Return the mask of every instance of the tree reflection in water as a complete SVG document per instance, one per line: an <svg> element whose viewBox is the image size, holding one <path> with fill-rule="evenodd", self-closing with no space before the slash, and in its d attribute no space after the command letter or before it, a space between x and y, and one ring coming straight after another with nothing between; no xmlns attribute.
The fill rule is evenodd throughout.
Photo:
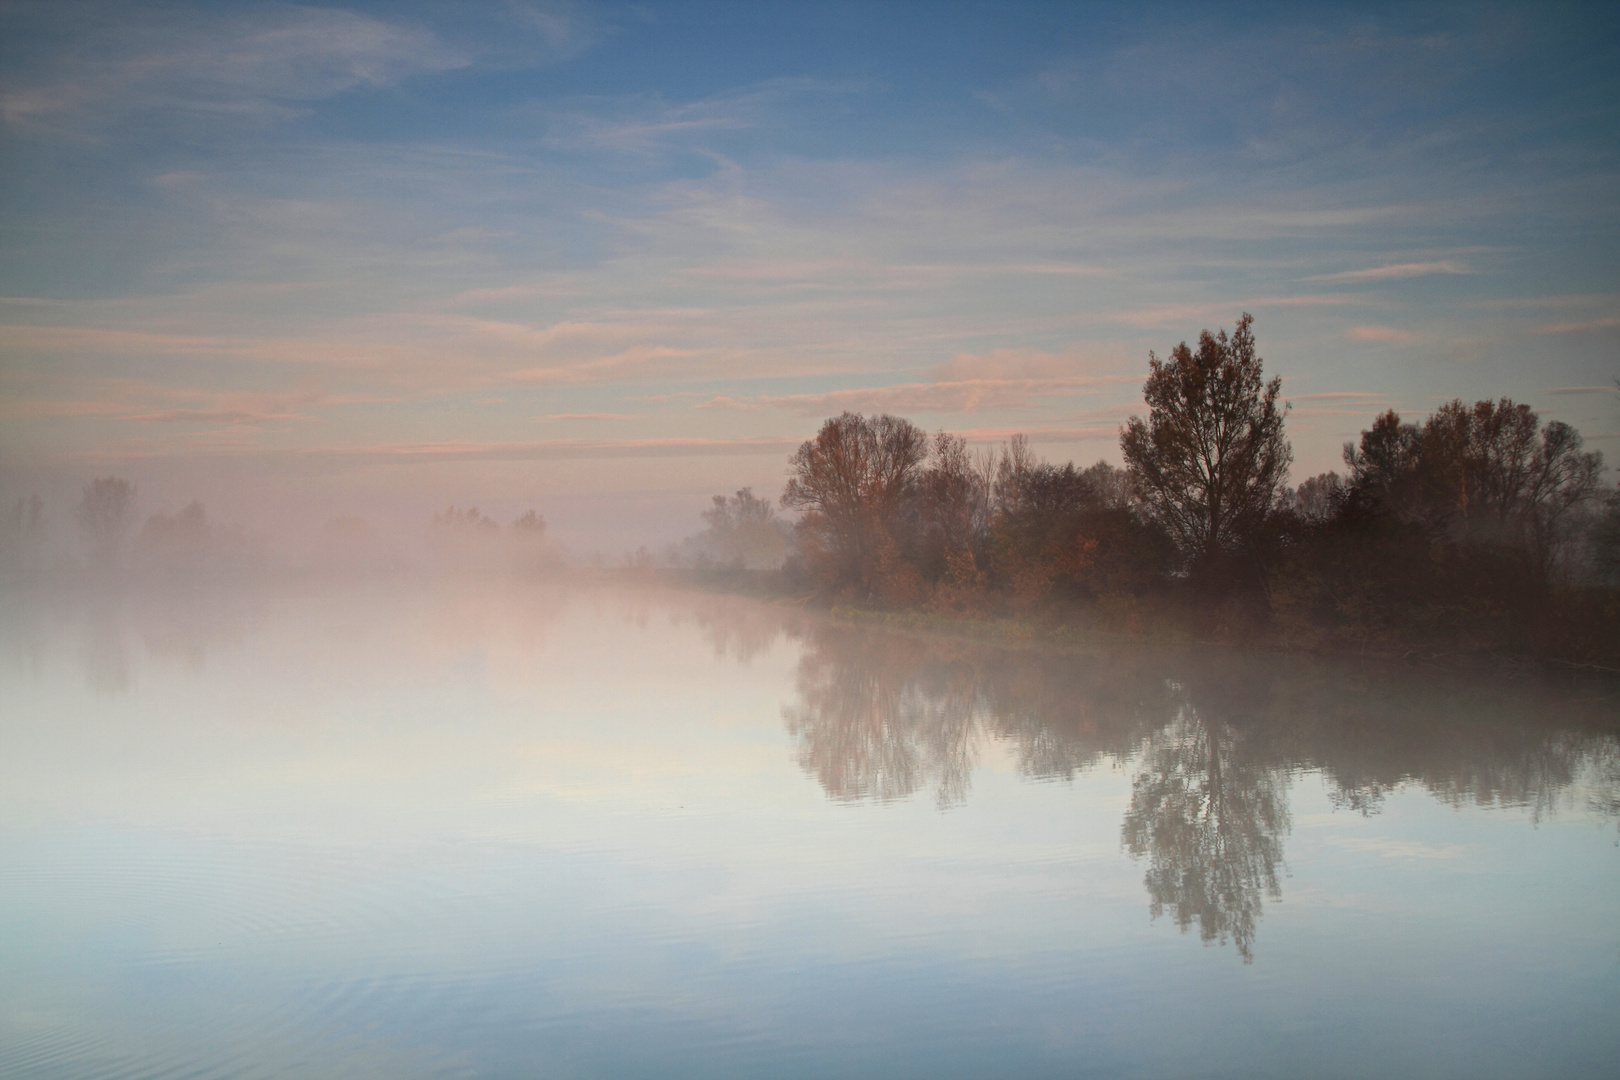
<svg viewBox="0 0 1620 1080"><path fill-rule="evenodd" d="M800 763L833 798L891 800L929 789L942 807L968 798L974 765L991 739L1012 749L1026 777L1066 779L1103 760L1133 769L1132 794L1120 834L1125 851L1147 861L1146 886L1154 918L1168 912L1184 932L1196 924L1204 942L1230 943L1249 962L1264 901L1280 899L1290 777L1299 769L1318 770L1327 780L1336 805L1364 814L1378 813L1386 793L1415 784L1443 801L1521 806L1539 816L1570 800L1584 776L1584 805L1597 812L1620 816L1620 753L1614 685L1551 685L1530 679L1486 680L1272 655L1120 647L1081 652L1000 649L966 642L921 638L811 621L790 630L805 641L797 679L798 702L782 711Z"/></svg>
<svg viewBox="0 0 1620 1080"><path fill-rule="evenodd" d="M797 677L801 704L783 710L788 731L798 742L798 760L834 798L888 800L909 796L928 783L934 785L936 801L943 806L965 799L977 753L980 710L976 682L967 668L931 657L914 642L882 639L871 634L835 635L817 635L819 647L806 651Z"/></svg>
<svg viewBox="0 0 1620 1080"><path fill-rule="evenodd" d="M1283 835L1288 831L1287 772L1244 757L1243 736L1231 725L1206 718L1190 701L1179 709L1176 718L1149 738L1137 761L1130 802L1122 830L1122 842L1131 855L1150 859L1145 882L1155 920L1168 909L1184 933L1195 921L1204 942L1231 940L1246 962L1252 960L1252 945L1263 897L1281 899L1277 871L1283 857Z"/></svg>

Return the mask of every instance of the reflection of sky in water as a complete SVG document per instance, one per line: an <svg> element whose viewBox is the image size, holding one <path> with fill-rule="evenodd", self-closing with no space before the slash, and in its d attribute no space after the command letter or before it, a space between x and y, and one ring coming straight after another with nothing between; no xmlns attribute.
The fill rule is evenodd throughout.
<svg viewBox="0 0 1620 1080"><path fill-rule="evenodd" d="M1620 1047L1611 1005L1620 986L1620 931L1615 928L1614 742L1601 729L1613 706L1591 689L1491 688L1431 676L1377 677L1295 659L1007 653L836 628L736 600L477 590L336 600L270 598L23 607L7 619L0 766L0 1072L45 1076L202 1075L1606 1075Z"/></svg>

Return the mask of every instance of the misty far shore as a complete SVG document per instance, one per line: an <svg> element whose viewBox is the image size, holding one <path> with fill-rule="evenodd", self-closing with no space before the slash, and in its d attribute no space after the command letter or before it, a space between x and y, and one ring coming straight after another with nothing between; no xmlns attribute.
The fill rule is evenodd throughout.
<svg viewBox="0 0 1620 1080"><path fill-rule="evenodd" d="M386 537L357 516L332 519L298 557L276 559L243 530L209 520L201 502L151 514L135 529L135 485L114 475L88 482L74 511L82 558L48 541L40 497L19 498L9 511L3 549L11 581L106 584L124 577L177 585L237 581L440 575L590 576L595 572L659 575L709 588L740 589L835 609L900 616L911 626L992 625L1014 636L1096 635L1442 658L1511 657L1620 673L1620 489L1605 483L1602 455L1585 449L1579 431L1507 398L1447 402L1418 424L1387 410L1343 448L1346 473L1326 472L1292 485L1280 378L1266 380L1247 313L1234 326L1149 358L1146 420L1134 416L1119 432L1124 467L1102 461L1085 468L1042 460L1023 436L973 451L963 436L926 432L903 417L846 413L829 419L789 460L787 482L776 500L744 487L700 512L705 529L657 553L645 545L617 560L571 558L548 537L546 518L532 509L504 525L469 504L435 511L416 537Z"/></svg>

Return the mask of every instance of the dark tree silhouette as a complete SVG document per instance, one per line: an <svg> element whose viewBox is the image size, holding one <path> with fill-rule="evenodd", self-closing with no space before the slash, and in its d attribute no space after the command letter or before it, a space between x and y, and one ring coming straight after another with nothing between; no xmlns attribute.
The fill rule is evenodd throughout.
<svg viewBox="0 0 1620 1080"><path fill-rule="evenodd" d="M108 566L116 564L118 551L130 523L135 487L121 478L107 477L91 481L84 489L75 513L75 520L95 562Z"/></svg>
<svg viewBox="0 0 1620 1080"><path fill-rule="evenodd" d="M1558 420L1542 426L1534 410L1503 397L1498 401L1481 400L1469 406L1457 399L1440 407L1420 426L1403 423L1392 410L1379 417L1357 445L1344 446L1355 495L1404 521L1421 525L1437 536L1522 551L1537 574L1545 578L1566 561L1577 509L1597 498L1601 490L1602 454L1584 451L1579 432Z"/></svg>
<svg viewBox="0 0 1620 1080"><path fill-rule="evenodd" d="M1286 405L1279 406L1280 377L1265 383L1252 332L1252 317L1244 313L1232 334L1202 332L1196 354L1183 341L1162 361L1150 352L1151 372L1143 390L1150 411L1147 421L1134 416L1121 431L1121 445L1132 486L1151 515L1173 536L1187 561L1196 568L1244 547L1283 494L1293 453L1282 431Z"/></svg>

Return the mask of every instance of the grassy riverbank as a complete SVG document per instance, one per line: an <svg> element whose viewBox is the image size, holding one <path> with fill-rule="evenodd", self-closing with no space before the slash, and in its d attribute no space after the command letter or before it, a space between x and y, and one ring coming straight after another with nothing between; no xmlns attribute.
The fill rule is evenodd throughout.
<svg viewBox="0 0 1620 1080"><path fill-rule="evenodd" d="M1216 602L1168 587L1156 595L1119 597L1095 603L1051 601L1018 609L1010 598L992 594L953 606L897 606L822 595L801 588L779 571L731 571L646 570L632 572L668 583L814 610L835 621L921 635L950 637L1016 647L1071 648L1104 643L1129 643L1255 649L1328 656L1355 656L1453 669L1494 668L1581 670L1620 676L1620 596L1610 589L1573 592L1532 616L1491 609L1423 612L1421 621L1405 613L1393 613L1381 622L1364 618L1350 634L1341 627L1314 623L1292 610L1280 615L1257 596L1232 596Z"/></svg>

